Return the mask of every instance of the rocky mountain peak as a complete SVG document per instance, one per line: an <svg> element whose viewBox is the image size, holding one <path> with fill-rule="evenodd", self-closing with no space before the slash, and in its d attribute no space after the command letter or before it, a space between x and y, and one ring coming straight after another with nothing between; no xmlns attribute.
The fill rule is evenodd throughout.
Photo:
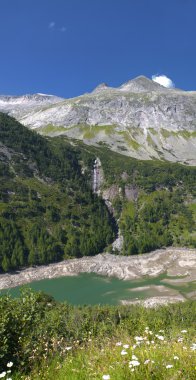
<svg viewBox="0 0 196 380"><path fill-rule="evenodd" d="M119 87L119 90L123 91L134 92L145 92L158 91L160 92L169 90L164 87L150 79L144 76L139 76L135 78L126 82Z"/></svg>
<svg viewBox="0 0 196 380"><path fill-rule="evenodd" d="M105 90L109 89L109 86L105 83L104 82L100 84L91 92L94 93L98 93Z"/></svg>
<svg viewBox="0 0 196 380"><path fill-rule="evenodd" d="M196 113L196 92L189 92L172 88L166 88L144 76L139 76L123 84L119 88L110 87L105 83L101 83L93 92L69 99L64 99L49 95L42 94L26 95L22 97L0 97L0 111L5 112L14 117L25 125L42 133L54 136L62 134L74 139L80 139L89 145L106 144L111 150L140 159L161 159L195 165Z"/></svg>

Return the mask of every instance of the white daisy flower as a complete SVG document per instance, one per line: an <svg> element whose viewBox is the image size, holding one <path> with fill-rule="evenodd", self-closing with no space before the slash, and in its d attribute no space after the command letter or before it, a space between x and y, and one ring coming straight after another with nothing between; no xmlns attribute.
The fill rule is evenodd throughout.
<svg viewBox="0 0 196 380"><path fill-rule="evenodd" d="M7 363L7 367L10 368L13 366L13 361L12 363L11 361Z"/></svg>
<svg viewBox="0 0 196 380"><path fill-rule="evenodd" d="M148 360L145 360L144 364L146 365L146 364L150 363L150 359L146 359Z"/></svg>
<svg viewBox="0 0 196 380"><path fill-rule="evenodd" d="M145 340L143 339L145 338L137 336L134 338L137 342L141 341Z"/></svg>
<svg viewBox="0 0 196 380"><path fill-rule="evenodd" d="M154 335L160 340L164 341L164 337L160 335L155 334L157 335Z"/></svg>
<svg viewBox="0 0 196 380"><path fill-rule="evenodd" d="M193 343L191 347L190 346L191 350L195 351L196 349L196 343Z"/></svg>
<svg viewBox="0 0 196 380"><path fill-rule="evenodd" d="M121 353L121 355L127 355L127 352L124 350L122 350Z"/></svg>
<svg viewBox="0 0 196 380"><path fill-rule="evenodd" d="M129 362L129 366L132 367L132 366L135 367L140 365L140 362L137 360L133 360Z"/></svg>

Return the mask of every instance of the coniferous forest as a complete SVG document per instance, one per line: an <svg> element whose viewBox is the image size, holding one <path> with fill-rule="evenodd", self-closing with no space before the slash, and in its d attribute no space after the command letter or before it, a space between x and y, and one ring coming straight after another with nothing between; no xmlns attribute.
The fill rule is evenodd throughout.
<svg viewBox="0 0 196 380"><path fill-rule="evenodd" d="M21 125L13 119L0 113L0 248L0 268L4 271L12 270L22 266L43 264L60 260L70 257L80 257L84 255L93 255L102 251L106 245L112 242L115 237L116 231L115 223L102 199L92 193L91 186L82 174L77 155L71 145L60 141L48 140L29 130Z"/></svg>
<svg viewBox="0 0 196 380"><path fill-rule="evenodd" d="M101 252L106 248L111 252L111 244L117 235L117 221L124 239L122 254L127 255L148 252L158 248L169 246L185 246L196 247L195 230L195 220L196 216L195 201L195 192L196 172L195 168L166 162L154 161L141 161L109 151L105 146L89 147L82 143L69 141L62 137L56 138L49 138L43 137L23 126L14 119L4 114L0 114L0 269L4 272L26 266L46 264L68 258L94 255ZM103 190L115 185L118 191L112 200L113 216L102 199L92 192L92 173L93 163L96 157L100 158L104 175ZM130 199L126 199L126 186L133 188L135 195Z"/></svg>

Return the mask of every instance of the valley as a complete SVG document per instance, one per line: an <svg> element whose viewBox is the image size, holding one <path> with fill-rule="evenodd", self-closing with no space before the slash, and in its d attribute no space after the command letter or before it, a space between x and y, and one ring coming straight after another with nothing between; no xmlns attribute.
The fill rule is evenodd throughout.
<svg viewBox="0 0 196 380"><path fill-rule="evenodd" d="M195 225L196 221L195 194L196 173L193 160L188 158L195 153L191 146L195 137L194 116L195 94L175 89L167 89L144 77L139 77L115 89L102 85L95 89L92 93L68 100L49 95L39 94L16 97L0 97L0 109L22 121L28 128L24 127L14 119L2 113L0 117L1 128L0 133L0 174L4 180L0 186L2 202L0 224L1 241L0 268L5 274L0 274L0 289L11 288L35 281L90 273L126 281L142 281L144 286L137 284L148 305L172 302L195 297L195 250L196 244ZM156 279L165 274L164 284L148 284L148 279ZM190 292L181 293L176 287L190 287ZM133 300L120 299L123 303L132 302L139 302L133 293ZM184 159L178 158L178 152L183 155ZM175 147L175 155L172 151L171 146ZM110 116L105 108L109 107ZM39 117L39 124L34 120ZM131 123L133 117L136 124ZM138 295L137 285L135 290Z"/></svg>
<svg viewBox="0 0 196 380"><path fill-rule="evenodd" d="M196 33L196 1L170 1L70 0L40 1L1 1L0 14L1 57L0 104L0 380L196 380L196 139L196 77L195 73L196 51L195 37Z"/></svg>

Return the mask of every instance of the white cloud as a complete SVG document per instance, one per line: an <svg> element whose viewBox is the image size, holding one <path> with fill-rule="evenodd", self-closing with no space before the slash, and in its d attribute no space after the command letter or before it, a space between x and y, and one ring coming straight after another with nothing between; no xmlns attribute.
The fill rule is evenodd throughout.
<svg viewBox="0 0 196 380"><path fill-rule="evenodd" d="M54 29L55 25L55 22L53 21L52 20L49 24L49 29Z"/></svg>
<svg viewBox="0 0 196 380"><path fill-rule="evenodd" d="M172 80L165 75L152 75L152 80L167 88L174 88L175 86L175 85Z"/></svg>

